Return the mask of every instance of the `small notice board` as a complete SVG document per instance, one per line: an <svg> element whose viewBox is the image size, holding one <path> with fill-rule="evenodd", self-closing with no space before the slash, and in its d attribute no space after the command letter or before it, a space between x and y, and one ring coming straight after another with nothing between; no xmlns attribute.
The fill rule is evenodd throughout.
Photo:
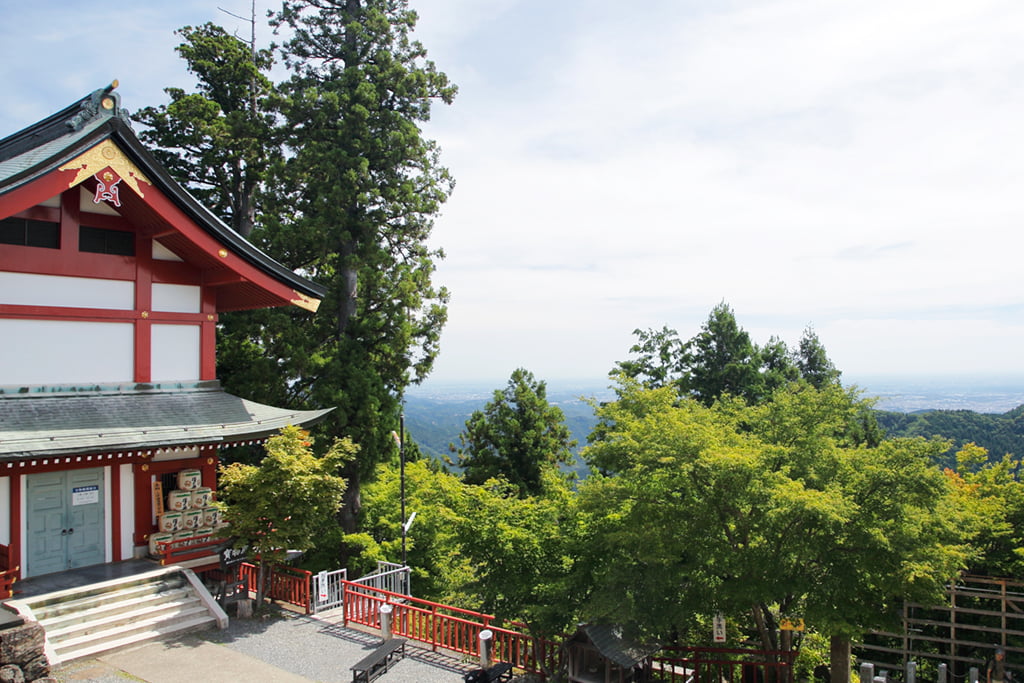
<svg viewBox="0 0 1024 683"><path fill-rule="evenodd" d="M158 479L153 480L153 497L154 513L157 517L164 512L164 501L162 487L162 482Z"/></svg>
<svg viewBox="0 0 1024 683"><path fill-rule="evenodd" d="M89 486L72 487L72 506L77 506L99 503L99 485L87 485Z"/></svg>

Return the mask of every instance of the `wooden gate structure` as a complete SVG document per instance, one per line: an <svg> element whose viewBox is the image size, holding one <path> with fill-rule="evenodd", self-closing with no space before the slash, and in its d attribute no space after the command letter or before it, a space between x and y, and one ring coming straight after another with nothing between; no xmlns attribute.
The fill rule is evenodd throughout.
<svg viewBox="0 0 1024 683"><path fill-rule="evenodd" d="M907 661L917 662L919 680L935 680L936 676L930 673L945 663L954 680L965 676L972 667L979 667L984 675L984 665L998 646L1005 650L1008 670L1014 671L1019 681L1024 674L1024 581L974 576L966 576L947 590L948 599L946 605L930 606L908 603L903 606L902 633L875 632L865 636L863 642L854 648L859 661L892 671L905 671Z"/></svg>

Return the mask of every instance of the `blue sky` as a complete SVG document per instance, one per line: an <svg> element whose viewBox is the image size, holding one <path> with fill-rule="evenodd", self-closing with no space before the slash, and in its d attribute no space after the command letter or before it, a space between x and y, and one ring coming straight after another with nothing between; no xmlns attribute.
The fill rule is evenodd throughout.
<svg viewBox="0 0 1024 683"><path fill-rule="evenodd" d="M713 306L724 300L759 344L775 334L794 345L806 325L813 325L837 365L849 375L1024 373L1024 285L1019 277L1024 173L1024 2L1010 1L660 0L629 4L607 0L410 0L421 16L417 37L461 90L453 106L437 109L425 132L438 141L458 185L436 224L433 241L447 252L437 279L452 290L451 311L433 381L503 380L518 366L544 379L599 378L628 353L634 328L674 326L685 339L695 334ZM191 87L191 80L173 51L177 26L214 21L248 36L248 26L216 8L247 15L249 0L148 2L132 5L68 2L17 3L7 0L0 36L0 79L6 92L0 116L0 135L8 135L118 77L123 105L131 110L164 102L163 86Z"/></svg>

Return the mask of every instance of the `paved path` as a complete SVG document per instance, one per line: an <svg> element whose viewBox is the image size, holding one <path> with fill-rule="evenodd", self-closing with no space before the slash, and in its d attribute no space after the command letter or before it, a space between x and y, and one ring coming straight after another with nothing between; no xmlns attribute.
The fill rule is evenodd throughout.
<svg viewBox="0 0 1024 683"><path fill-rule="evenodd" d="M92 681L96 683L125 683L129 681L144 681L148 683L232 683L246 681L349 683L353 678L349 667L375 648L380 643L379 634L342 627L340 615L328 613L312 617L282 611L271 618L232 619L228 629L197 632L103 655L96 659L73 662L56 669L53 675L60 681ZM466 671L475 668L475 662L447 653L434 652L410 641L406 649L406 656L377 678L380 683L459 683Z"/></svg>

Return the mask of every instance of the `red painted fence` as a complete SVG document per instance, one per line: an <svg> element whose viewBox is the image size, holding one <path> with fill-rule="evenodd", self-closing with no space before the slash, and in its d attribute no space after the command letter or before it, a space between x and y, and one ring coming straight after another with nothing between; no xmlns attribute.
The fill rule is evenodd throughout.
<svg viewBox="0 0 1024 683"><path fill-rule="evenodd" d="M268 568L270 572L269 585L267 596L273 599L300 607L309 615L310 611L310 587L312 572L282 565L275 565ZM242 562L239 572L241 577L247 577L250 592L254 593L257 585L259 570L259 566L248 562Z"/></svg>
<svg viewBox="0 0 1024 683"><path fill-rule="evenodd" d="M17 566L11 555L10 547L6 545L0 544L0 598L9 598L13 596L13 585L20 571L20 566Z"/></svg>
<svg viewBox="0 0 1024 683"><path fill-rule="evenodd" d="M435 650L439 647L473 657L479 657L479 633L486 629L492 632L494 661L510 662L516 667L531 673L541 673L559 668L561 654L558 643L537 638L523 633L526 625L512 622L506 628L497 624L493 615L466 610L366 586L349 581L342 581L344 595L344 624L352 622L380 630L380 607L389 604L392 609L392 633L428 644Z"/></svg>
<svg viewBox="0 0 1024 683"><path fill-rule="evenodd" d="M224 538L211 535L205 535L189 538L157 543L158 549L157 553L162 565L168 565L199 560L207 560L211 568L219 565L218 549L224 544ZM203 567L193 567L201 572Z"/></svg>

